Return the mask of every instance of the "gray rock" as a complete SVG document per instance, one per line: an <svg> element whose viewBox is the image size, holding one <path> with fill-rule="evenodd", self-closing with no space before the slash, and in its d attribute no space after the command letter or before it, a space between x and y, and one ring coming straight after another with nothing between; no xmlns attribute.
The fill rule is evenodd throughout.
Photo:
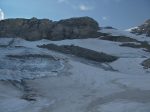
<svg viewBox="0 0 150 112"><path fill-rule="evenodd" d="M57 21L59 22L54 22L50 20L46 19L36 19L38 18L24 19L19 18L15 19L8 19L0 21L0 37L19 37L28 40L38 40L42 39L57 40L67 39L86 38L93 38L98 37L98 32L97 32L99 29L98 23L93 19L89 17L81 17L77 18L73 18Z"/></svg>
<svg viewBox="0 0 150 112"><path fill-rule="evenodd" d="M113 41L118 42L139 42L137 40L129 37L123 36L118 36L106 35L107 36L103 36L98 39Z"/></svg>
<svg viewBox="0 0 150 112"><path fill-rule="evenodd" d="M50 50L53 50L59 52L61 52L67 54L75 55L75 56L84 58L90 60L98 62L110 62L114 61L118 59L118 57L109 55L101 52L99 52L92 50L84 48L78 46L70 45L63 45L59 46L54 44L49 44L40 46L37 47L46 48Z"/></svg>
<svg viewBox="0 0 150 112"><path fill-rule="evenodd" d="M150 58L148 59L146 59L146 60L142 62L142 64L146 70L147 69L150 68Z"/></svg>
<svg viewBox="0 0 150 112"><path fill-rule="evenodd" d="M150 19L146 21L145 20L144 24L143 24L139 26L137 27L139 28L132 29L132 31L130 32L135 33L139 35L144 34L146 34L146 36L150 36Z"/></svg>
<svg viewBox="0 0 150 112"><path fill-rule="evenodd" d="M1 21L0 22L0 36L3 37L18 37L23 38L29 40L37 40L47 37L49 33L49 31L52 27L53 26L53 22L49 20L45 19L41 19L41 20L34 18L30 19L8 19Z"/></svg>

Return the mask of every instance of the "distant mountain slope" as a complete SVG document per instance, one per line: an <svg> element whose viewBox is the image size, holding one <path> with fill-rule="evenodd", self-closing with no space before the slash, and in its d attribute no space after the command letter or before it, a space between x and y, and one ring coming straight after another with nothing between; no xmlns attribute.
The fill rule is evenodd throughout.
<svg viewBox="0 0 150 112"><path fill-rule="evenodd" d="M116 28L109 29L105 27L102 27L100 31L98 32L103 33L107 35L113 36L113 39L115 35L118 39L118 36L126 37L135 39L139 41L145 41L150 42L150 38L147 38L147 36L145 34L139 35L136 34L131 32L130 30L126 30L122 31L124 30L114 29Z"/></svg>
<svg viewBox="0 0 150 112"><path fill-rule="evenodd" d="M150 36L150 19L146 21L145 20L144 24L141 25L136 28L131 30L131 32L139 35L144 34L146 34L146 36Z"/></svg>

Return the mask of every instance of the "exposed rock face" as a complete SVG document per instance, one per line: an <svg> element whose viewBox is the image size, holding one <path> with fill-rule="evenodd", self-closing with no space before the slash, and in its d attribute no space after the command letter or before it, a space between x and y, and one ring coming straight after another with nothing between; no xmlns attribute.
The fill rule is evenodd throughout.
<svg viewBox="0 0 150 112"><path fill-rule="evenodd" d="M130 32L134 33L139 34L137 35L146 34L148 36L150 36L150 19L148 20L143 24L142 25L137 27L138 28L132 29L132 31Z"/></svg>
<svg viewBox="0 0 150 112"><path fill-rule="evenodd" d="M8 19L0 21L0 37L18 37L23 38L27 40L34 40L45 39L56 40L67 39L80 38L97 37L99 28L98 23L93 19L89 17L82 17L78 18L72 18L55 22L52 21L47 19L39 19L35 18L29 19Z"/></svg>
<svg viewBox="0 0 150 112"><path fill-rule="evenodd" d="M63 45L59 46L54 44L46 44L48 45L37 46L43 48L47 48L47 49L56 51L68 54L75 55L75 56L84 58L90 60L98 62L110 62L114 61L118 59L118 57L109 55L101 52L98 52L88 49L77 46L71 45Z"/></svg>
<svg viewBox="0 0 150 112"><path fill-rule="evenodd" d="M102 29L117 29L111 26L105 26L107 27L102 27Z"/></svg>
<svg viewBox="0 0 150 112"><path fill-rule="evenodd" d="M115 36L108 35L100 37L100 39L105 40L113 41L118 42L137 42L137 40L135 39L129 38L131 37L121 36Z"/></svg>
<svg viewBox="0 0 150 112"><path fill-rule="evenodd" d="M150 46L148 42L144 41L145 42L138 42L138 44L132 43L123 43L119 46L129 47L134 48L139 48L143 49L148 52L150 52Z"/></svg>
<svg viewBox="0 0 150 112"><path fill-rule="evenodd" d="M35 18L31 18L33 19L8 19L1 21L0 22L0 36L3 37L19 37L29 40L36 40L48 37L49 33L50 35L50 30L51 30L53 26L53 22L49 20L45 19L39 20Z"/></svg>
<svg viewBox="0 0 150 112"><path fill-rule="evenodd" d="M142 62L142 64L146 70L147 69L150 68L150 58Z"/></svg>

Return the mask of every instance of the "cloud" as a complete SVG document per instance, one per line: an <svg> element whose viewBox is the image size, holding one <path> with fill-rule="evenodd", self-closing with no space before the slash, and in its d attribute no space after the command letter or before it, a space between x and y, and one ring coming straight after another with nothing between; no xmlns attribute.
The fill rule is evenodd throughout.
<svg viewBox="0 0 150 112"><path fill-rule="evenodd" d="M108 17L104 16L103 15L102 20L108 20Z"/></svg>
<svg viewBox="0 0 150 112"><path fill-rule="evenodd" d="M2 9L0 9L0 20L3 20L4 18L4 11L3 13Z"/></svg>
<svg viewBox="0 0 150 112"><path fill-rule="evenodd" d="M84 11L88 11L94 9L92 7L84 5L85 4L81 4L80 6L79 4L79 10Z"/></svg>
<svg viewBox="0 0 150 112"><path fill-rule="evenodd" d="M57 0L58 3L65 3L69 1L66 0Z"/></svg>
<svg viewBox="0 0 150 112"><path fill-rule="evenodd" d="M62 3L67 5L72 8L76 10L84 11L88 11L93 9L93 7L92 7L87 4L86 5L83 3L79 4L75 3L77 4L74 3L70 0L57 0L58 3Z"/></svg>
<svg viewBox="0 0 150 112"><path fill-rule="evenodd" d="M75 5L69 0L57 0L58 3L61 3L67 5L72 8L75 8L77 6Z"/></svg>

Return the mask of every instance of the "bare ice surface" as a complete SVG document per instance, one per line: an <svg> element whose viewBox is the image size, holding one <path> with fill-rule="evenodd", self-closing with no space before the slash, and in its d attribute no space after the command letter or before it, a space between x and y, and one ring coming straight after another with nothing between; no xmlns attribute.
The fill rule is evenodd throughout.
<svg viewBox="0 0 150 112"><path fill-rule="evenodd" d="M8 38L0 38L0 112L150 112L150 69L144 69L141 63L150 56L150 53L143 50L143 49L124 47L119 46L122 42L113 42L105 40L95 39L78 39L58 41L40 40L31 42L20 39ZM74 45L86 48L100 52L109 53L107 54L118 56L119 59L111 63L100 63L100 66L97 65L88 60L79 59L74 56L67 55L41 48L38 48L37 45L49 44L50 43L61 45L69 45L74 44ZM143 38L137 37L139 41L143 41ZM133 38L136 38L134 34Z"/></svg>

